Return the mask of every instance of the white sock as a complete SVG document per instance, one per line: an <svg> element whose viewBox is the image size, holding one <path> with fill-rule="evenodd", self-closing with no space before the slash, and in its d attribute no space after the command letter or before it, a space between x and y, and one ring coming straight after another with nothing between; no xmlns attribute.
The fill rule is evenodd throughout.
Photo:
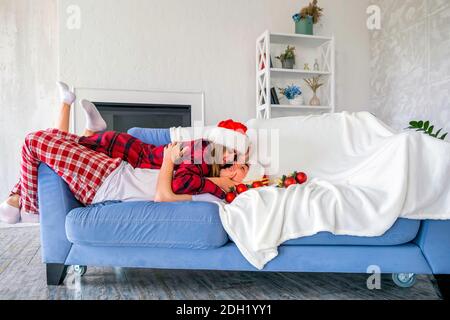
<svg viewBox="0 0 450 320"><path fill-rule="evenodd" d="M107 126L106 122L104 120L98 110L92 102L83 99L80 103L85 112L86 117L87 121L86 128L91 131L96 132L100 132L106 130Z"/></svg>
<svg viewBox="0 0 450 320"><path fill-rule="evenodd" d="M10 205L6 201L1 204L0 205L0 221L10 224L15 224L19 222L20 220L20 209Z"/></svg>
<svg viewBox="0 0 450 320"><path fill-rule="evenodd" d="M34 214L28 213L22 210L20 212L21 222L24 223L39 223L39 214Z"/></svg>
<svg viewBox="0 0 450 320"><path fill-rule="evenodd" d="M75 94L74 93L70 91L70 89L68 85L62 82L57 82L57 85L59 90L61 102L66 103L64 104L72 105L74 102L76 98Z"/></svg>

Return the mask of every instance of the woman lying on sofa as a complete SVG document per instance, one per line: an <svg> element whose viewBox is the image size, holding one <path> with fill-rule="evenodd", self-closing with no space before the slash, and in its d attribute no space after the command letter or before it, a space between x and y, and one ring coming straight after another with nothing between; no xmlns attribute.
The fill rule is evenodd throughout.
<svg viewBox="0 0 450 320"><path fill-rule="evenodd" d="M82 137L68 133L69 127L70 108L75 100L75 95L65 83L58 83L61 95L62 105L57 128L39 131L27 135L22 150L22 157L20 181L13 189L8 199L0 205L0 220L9 223L38 221L37 181L39 163L45 163L50 167L67 183L75 198L85 205L111 200L132 201L157 201L162 202L185 201L214 201L225 196L225 191L242 182L249 172L249 167L244 163L236 163L237 159L245 158L246 149L233 149L208 141L202 140L158 146L147 144L127 134L110 131L101 133L107 125L94 105L85 99L81 103L87 118L87 129ZM226 134L231 133L232 137L246 138L244 125L228 121L219 129Z"/></svg>

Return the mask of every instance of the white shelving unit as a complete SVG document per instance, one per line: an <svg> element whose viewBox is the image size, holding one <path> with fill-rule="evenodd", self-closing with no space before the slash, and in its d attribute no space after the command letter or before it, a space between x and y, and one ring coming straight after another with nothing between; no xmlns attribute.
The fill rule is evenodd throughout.
<svg viewBox="0 0 450 320"><path fill-rule="evenodd" d="M281 111L295 110L304 113L320 113L335 112L335 42L334 37L313 36L296 34L291 34L273 33L266 31L256 40L256 104L257 118L271 119L276 111ZM278 93L278 88L290 84L295 84L300 86L305 97L306 95L305 103L308 104L312 93L306 84L303 79L315 77L321 75L325 85L317 91L323 105L321 106L312 106L306 105L294 106L287 104L271 105L271 88L275 87L279 98L282 97ZM282 69L281 66L275 66L275 57L285 49L288 45L296 47L296 65L294 69ZM319 61L320 71L307 70L303 70L304 63L308 63L312 70L316 58ZM271 68L271 59L273 65Z"/></svg>

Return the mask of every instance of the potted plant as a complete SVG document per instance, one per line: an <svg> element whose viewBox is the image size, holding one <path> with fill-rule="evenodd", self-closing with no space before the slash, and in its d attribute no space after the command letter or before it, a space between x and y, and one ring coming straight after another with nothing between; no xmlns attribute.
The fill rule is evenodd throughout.
<svg viewBox="0 0 450 320"><path fill-rule="evenodd" d="M293 17L295 24L295 33L300 34L313 35L313 25L318 23L320 19L323 14L323 8L319 7L317 0L313 0L308 6L301 9L300 13L295 14Z"/></svg>
<svg viewBox="0 0 450 320"><path fill-rule="evenodd" d="M293 69L295 64L295 47L290 47L288 44L287 48L284 53L283 53L279 56L276 57L276 59L280 60L282 64L282 68L285 69Z"/></svg>
<svg viewBox="0 0 450 320"><path fill-rule="evenodd" d="M316 77L314 77L311 79L304 79L304 80L313 92L313 96L311 100L310 101L310 106L320 106L321 102L319 98L317 96L317 90L325 84L319 80L321 80L321 76L320 75Z"/></svg>
<svg viewBox="0 0 450 320"><path fill-rule="evenodd" d="M281 94L287 98L290 105L302 105L303 103L303 99L302 92L299 86L293 85L292 85L285 88L279 88Z"/></svg>

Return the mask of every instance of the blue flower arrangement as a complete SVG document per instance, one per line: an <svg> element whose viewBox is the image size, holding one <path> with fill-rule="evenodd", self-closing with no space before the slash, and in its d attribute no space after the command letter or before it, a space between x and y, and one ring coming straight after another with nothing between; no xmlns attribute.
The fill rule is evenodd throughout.
<svg viewBox="0 0 450 320"><path fill-rule="evenodd" d="M299 86L293 85L292 85L285 88L281 88L279 89L281 94L285 96L288 100L292 100L301 95L302 93L302 92Z"/></svg>
<svg viewBox="0 0 450 320"><path fill-rule="evenodd" d="M295 22L299 22L301 18L300 14L296 13L298 14L293 15L293 17L292 17L294 21Z"/></svg>

